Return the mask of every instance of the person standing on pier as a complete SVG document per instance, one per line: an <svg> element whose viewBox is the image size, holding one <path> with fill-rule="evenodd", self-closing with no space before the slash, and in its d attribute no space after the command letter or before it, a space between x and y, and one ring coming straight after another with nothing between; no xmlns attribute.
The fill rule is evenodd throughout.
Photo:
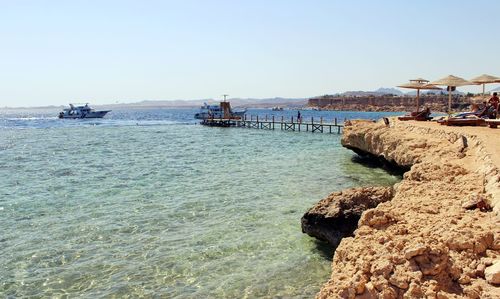
<svg viewBox="0 0 500 299"><path fill-rule="evenodd" d="M300 124L301 120L301 116L300 109L297 113L297 120Z"/></svg>

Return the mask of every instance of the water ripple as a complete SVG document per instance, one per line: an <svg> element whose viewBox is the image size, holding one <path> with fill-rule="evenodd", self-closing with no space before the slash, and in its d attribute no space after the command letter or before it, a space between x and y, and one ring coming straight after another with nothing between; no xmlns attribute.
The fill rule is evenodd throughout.
<svg viewBox="0 0 500 299"><path fill-rule="evenodd" d="M330 192L355 185L392 184L400 179L375 168L369 168L351 161L352 154L339 146L339 135L275 132L239 129L210 128L183 124L185 116L175 119L176 125L166 125L162 119L138 120L147 126L128 125L143 116L136 115L131 119L102 121L99 126L71 123L62 126L54 119L17 119L8 121L38 123L33 127L20 128L15 126L0 130L0 140L8 140L1 148L0 163L0 225L2 232L0 243L0 295L8 297L125 297L165 296L171 298L312 297L329 277L330 262L315 241L300 232L300 218L305 210Z"/></svg>

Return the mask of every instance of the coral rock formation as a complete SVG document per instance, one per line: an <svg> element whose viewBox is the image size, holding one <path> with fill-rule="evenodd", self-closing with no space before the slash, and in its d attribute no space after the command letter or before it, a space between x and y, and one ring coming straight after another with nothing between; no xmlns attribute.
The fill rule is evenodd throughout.
<svg viewBox="0 0 500 299"><path fill-rule="evenodd" d="M499 211L500 177L497 165L494 161L498 150L487 147L484 136L469 134L441 128L435 124L420 125L414 122L405 123L392 120L389 127L382 123L354 122L344 130L342 144L361 153L365 152L393 163L411 168L404 175L402 182L394 186L394 198L362 213L354 236L342 239L334 255L331 278L323 287L317 297L322 298L500 298L500 287L496 284L499 278L500 240ZM486 130L485 134L498 134Z"/></svg>
<svg viewBox="0 0 500 299"><path fill-rule="evenodd" d="M337 246L343 237L350 236L357 227L360 216L365 210L376 207L378 204L392 199L393 193L392 187L365 187L361 188L355 188L333 193L319 202L303 215L301 222L302 224L302 231L309 235L328 242L333 246Z"/></svg>

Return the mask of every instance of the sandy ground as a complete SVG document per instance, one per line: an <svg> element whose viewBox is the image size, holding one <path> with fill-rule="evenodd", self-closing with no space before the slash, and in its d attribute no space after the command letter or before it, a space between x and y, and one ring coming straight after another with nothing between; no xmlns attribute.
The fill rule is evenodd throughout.
<svg viewBox="0 0 500 299"><path fill-rule="evenodd" d="M491 159L500 170L500 127L495 129L487 127L483 127L465 126L461 127L453 126L447 126L441 125L435 122L409 121L407 122L410 123L414 126L418 126L418 127L435 129L437 128L444 131L449 132L460 134L464 134L475 135L483 141L485 146L491 155Z"/></svg>

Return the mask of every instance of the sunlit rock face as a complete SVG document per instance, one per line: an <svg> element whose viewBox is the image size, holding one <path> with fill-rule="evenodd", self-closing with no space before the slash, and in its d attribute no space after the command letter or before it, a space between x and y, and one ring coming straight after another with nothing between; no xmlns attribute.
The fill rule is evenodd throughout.
<svg viewBox="0 0 500 299"><path fill-rule="evenodd" d="M376 207L379 203L387 201L391 199L393 195L393 191L392 187L363 187L361 188L355 188L333 193L319 202L303 215L301 222L303 232L311 236L329 243L334 247L338 245L343 237L351 236L357 226L362 213L368 209Z"/></svg>
<svg viewBox="0 0 500 299"><path fill-rule="evenodd" d="M391 119L388 126L383 122L353 121L345 127L342 144L362 155L368 155L408 169L401 182L394 186L392 199L381 203L375 207L362 212L352 237L346 237L341 240L334 254L331 279L323 286L317 297L322 298L500 298L497 282L500 251L500 227L498 218L500 181L498 167L490 158L499 150L485 145L485 136L476 135L460 129L443 128L435 124L402 123ZM321 232L324 239L328 233Z"/></svg>

